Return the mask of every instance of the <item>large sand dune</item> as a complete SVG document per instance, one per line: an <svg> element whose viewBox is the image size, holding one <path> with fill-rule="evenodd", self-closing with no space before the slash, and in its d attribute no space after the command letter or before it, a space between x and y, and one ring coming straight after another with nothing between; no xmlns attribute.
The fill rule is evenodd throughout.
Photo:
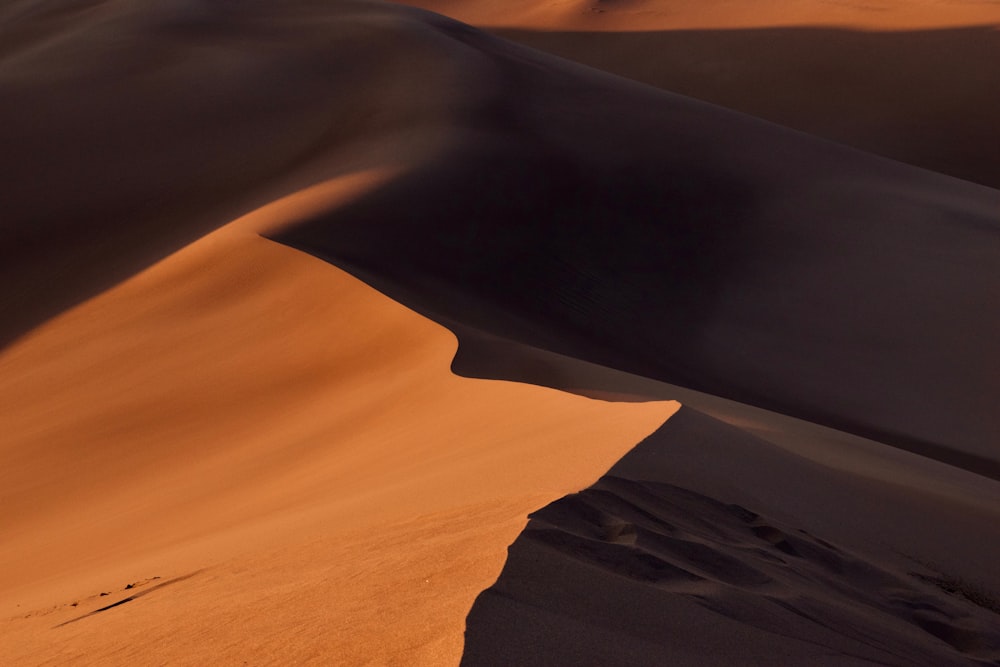
<svg viewBox="0 0 1000 667"><path fill-rule="evenodd" d="M1000 16L996 3L982 0L886 0L857 1L823 0L705 0L698 2L683 0L518 0L500 5L489 0L408 0L403 3L425 7L471 24L492 27L522 27L542 29L624 31L639 30L769 27L815 25L875 29L910 29L954 27L997 22Z"/></svg>
<svg viewBox="0 0 1000 667"><path fill-rule="evenodd" d="M411 0L415 4L491 30L508 39L661 88L718 104L885 156L994 187L1000 187L1000 163L995 146L1000 73L1000 7L996 3L961 0L853 2L798 0L680 2L673 0L607 0L568 2L521 0L515 4L473 0Z"/></svg>
<svg viewBox="0 0 1000 667"><path fill-rule="evenodd" d="M425 312L561 353L784 412L890 442L994 476L1000 475L994 435L1000 431L1000 360L995 343L1000 335L996 269L1000 256L1000 192L863 154L720 109L551 59L458 26L443 27L457 42L488 56L494 68L475 82L480 94L455 120L455 145L391 182L376 195L282 232L277 239L350 267L379 288Z"/></svg>
<svg viewBox="0 0 1000 667"><path fill-rule="evenodd" d="M0 8L0 92L17 103L0 105L0 460L0 664L457 664L520 664L813 664L997 663L1000 353L1000 191L878 157L530 50L436 14L375 2L16 0ZM664 5L647 28L731 26L846 23L860 12L849 4L788 2L760 4L705 3L679 24L680 4ZM619 3L603 13L575 3L505 5L516 21L493 22L496 5L434 6L486 24L608 31L639 21L643 3ZM982 22L987 5L925 3L911 13L895 2L869 28L925 28Z"/></svg>
<svg viewBox="0 0 1000 667"><path fill-rule="evenodd" d="M816 26L652 31L638 22L636 31L496 30L501 36L635 80L751 114L784 125L908 163L994 187L1000 187L1000 160L994 147L995 129L1000 121L1000 60L1000 14L998 10L992 24L918 30L864 30Z"/></svg>
<svg viewBox="0 0 1000 667"><path fill-rule="evenodd" d="M0 649L4 664L127 664L262 661L428 664L456 663L461 652L463 619L474 597L497 576L506 546L522 526L528 511L588 483L677 409L673 404L617 405L524 385L466 380L448 373L455 337L333 267L257 236L259 225L287 222L311 207L329 205L366 182L355 179L278 203L199 241L130 280L49 322L0 355L2 416L0 588L3 604Z"/></svg>

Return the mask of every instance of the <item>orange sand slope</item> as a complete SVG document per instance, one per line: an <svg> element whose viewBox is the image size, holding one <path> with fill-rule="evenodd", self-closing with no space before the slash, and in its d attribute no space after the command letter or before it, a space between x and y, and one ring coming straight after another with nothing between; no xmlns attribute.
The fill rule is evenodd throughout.
<svg viewBox="0 0 1000 667"><path fill-rule="evenodd" d="M1000 192L888 161L535 52L425 11L367 2L14 0L0 8L0 88L19 103L0 106L0 342L0 664L173 664L456 664L467 614L466 662L493 665L518 641L524 662L592 664L618 645L640 665L706 658L749 664L809 661L995 663L999 493L1000 314L997 310ZM456 333L462 340L456 372L546 384L565 391L451 375ZM623 637L621 624L647 612L651 625ZM472 603L501 573L504 547L514 542L511 558L495 589ZM796 416L884 441L895 447L791 419ZM610 476L574 500L552 502L590 485L610 468ZM721 395L772 408L783 416L720 400ZM711 415L655 400L677 396ZM877 646L862 636L870 626L890 639ZM528 531L515 542L529 512L544 507ZM987 9L951 3L957 17ZM705 3L704 16L721 16L723 4ZM633 400L602 403L570 392ZM937 2L917 14L941 17ZM578 7L545 5L555 16Z"/></svg>
<svg viewBox="0 0 1000 667"><path fill-rule="evenodd" d="M327 264L260 238L255 231L336 201L371 182L371 177L332 185L277 204L212 234L124 283L55 319L3 352L0 363L4 468L0 472L0 598L3 602L0 649L4 664L103 664L235 662L240 659L349 664L449 664L461 655L463 618L476 594L495 580L504 550L533 508L587 484L677 409L673 404L615 405L524 385L466 380L448 373L455 337Z"/></svg>
<svg viewBox="0 0 1000 667"><path fill-rule="evenodd" d="M500 580L477 600L467 622L464 662L469 665L548 664L553 655L572 664L846 664L940 665L994 664L1000 656L1000 636L995 631L1000 602L1000 483L874 442L759 409L469 331L461 331L462 347L453 367L457 372L558 386L577 392L635 401L670 395L686 404L680 413L613 467L606 478L580 495L566 498L537 513L511 549Z"/></svg>
<svg viewBox="0 0 1000 667"><path fill-rule="evenodd" d="M404 3L427 8L472 24L493 27L528 27L542 29L598 30L641 30L731 28L816 25L878 29L910 29L952 27L1000 22L1000 11L995 2L976 0L874 0L870 2L842 2L826 0L705 0L698 2L687 0L571 0L556 2L548 0L515 0L501 4L486 0L408 0Z"/></svg>

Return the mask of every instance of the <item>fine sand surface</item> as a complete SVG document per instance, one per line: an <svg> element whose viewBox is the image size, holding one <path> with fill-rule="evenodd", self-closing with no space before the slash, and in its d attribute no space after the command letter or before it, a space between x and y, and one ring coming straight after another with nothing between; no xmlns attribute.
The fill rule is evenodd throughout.
<svg viewBox="0 0 1000 667"><path fill-rule="evenodd" d="M403 3L424 7L477 26L546 29L625 31L676 29L737 28L818 25L870 29L919 29L963 26L1000 22L1000 7L988 0L712 0L692 2L686 0L515 0L502 4L484 0L409 0Z"/></svg>
<svg viewBox="0 0 1000 667"><path fill-rule="evenodd" d="M466 380L447 371L455 346L454 336L329 265L259 237L256 229L344 197L333 185L272 206L199 241L122 284L47 323L0 355L2 418L0 585L0 652L3 664L173 664L236 663L454 664L461 655L463 620L476 594L496 579L505 551L531 511L590 482L677 409L675 403L614 404L520 384Z"/></svg>
<svg viewBox="0 0 1000 667"><path fill-rule="evenodd" d="M884 156L1000 189L1000 157L996 148L996 128L1000 122L1000 5L995 5L991 24L914 30L879 30L808 26L685 30L676 28L653 31L638 21L632 32L497 29L503 37L654 86L724 106Z"/></svg>
<svg viewBox="0 0 1000 667"><path fill-rule="evenodd" d="M795 419L467 330L453 368L459 374L502 378L560 387L567 391L636 402L668 395L685 403L682 411L614 466L600 483L540 510L512 546L501 579L478 599L468 620L464 665L547 665L546 656L559 655L568 664L623 665L690 664L878 664L907 665L996 664L1000 658L1000 595L1000 483L874 442Z"/></svg>
<svg viewBox="0 0 1000 667"><path fill-rule="evenodd" d="M925 473L932 479L939 470L918 457L855 475L815 464L686 407L651 438L632 451L595 485L539 510L511 548L500 580L478 598L469 617L463 665L549 665L554 654L565 664L594 665L894 665L898 666L995 665L1000 661L1000 598L995 597L996 571L989 568L1000 555L1000 484L984 485L973 474L955 480L951 490L965 495L974 487L981 493L957 498L908 483L907 472ZM970 570L989 579L994 588L984 586ZM951 565L930 555L945 555Z"/></svg>
<svg viewBox="0 0 1000 667"><path fill-rule="evenodd" d="M508 39L635 80L724 106L891 158L994 187L1000 187L1000 166L994 130L1000 122L1000 5L994 2L889 0L880 2L834 2L821 0L717 1L697 2L669 0L593 0L562 2L522 0L513 4L478 0L413 0L415 4L491 30Z"/></svg>
<svg viewBox="0 0 1000 667"><path fill-rule="evenodd" d="M340 264L391 296L435 318L487 330L523 343L822 423L1000 478L999 339L1000 192L842 147L721 109L556 60L456 25L442 25L442 31L492 64L475 82L478 94L457 116L455 141L446 149L369 196L271 237Z"/></svg>
<svg viewBox="0 0 1000 667"><path fill-rule="evenodd" d="M813 131L877 151L881 128L900 127L882 153L949 172L950 176L895 162L526 48L424 10L363 1L17 0L0 7L0 92L18 102L0 109L0 665L76 664L559 665L668 664L1000 664L1000 277L1000 191L952 177L988 182L995 165L983 133L995 111L987 66L954 78L955 94L872 98L875 111L848 114L843 137L821 129L830 116L775 102L776 113L818 121ZM830 54L862 36L833 29L951 31L991 22L995 3L672 2L494 3L477 1L428 5L484 26L534 29L515 37L592 53L595 36L630 30L668 31L824 26L831 32L769 33L761 57L779 64L813 36L821 52L773 85L796 87ZM933 88L993 43L993 32L978 28L923 78ZM711 35L683 50L740 62L758 33L745 32L731 49ZM635 76L645 68L633 46L609 45L610 68ZM898 118L913 101L932 101L941 125ZM900 63L924 63L926 48L904 36ZM735 87L704 86L751 101L755 86L737 73ZM850 81L837 92L862 108L867 89ZM651 83L670 87L674 74L654 67ZM968 118L970 153L952 127ZM701 81L679 58L678 80Z"/></svg>

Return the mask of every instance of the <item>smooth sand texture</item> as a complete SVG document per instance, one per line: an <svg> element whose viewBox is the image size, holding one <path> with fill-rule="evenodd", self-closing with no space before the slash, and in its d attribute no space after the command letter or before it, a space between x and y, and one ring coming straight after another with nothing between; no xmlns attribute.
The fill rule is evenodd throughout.
<svg viewBox="0 0 1000 667"><path fill-rule="evenodd" d="M534 0L500 3L481 0L416 0L409 2L491 30L505 38L638 81L714 103L898 160L994 187L1000 187L1000 164L995 138L1000 102L1000 6L996 2L891 0L882 2L834 2L823 0L717 0L702 2L667 0L609 0L557 2Z"/></svg>
<svg viewBox="0 0 1000 667"><path fill-rule="evenodd" d="M291 218L339 194L333 184L223 228L121 285L53 320L2 353L3 412L0 585L4 619L0 636L5 664L85 663L89 664L238 662L314 662L449 664L461 654L464 616L477 592L491 584L527 512L588 483L677 409L675 404L626 405L601 402L525 385L467 380L448 373L455 337L327 264L257 237L256 228ZM148 595L89 617L79 617L148 590Z"/></svg>
<svg viewBox="0 0 1000 667"><path fill-rule="evenodd" d="M494 77L475 80L481 95L465 109L456 146L402 175L377 193L272 237L342 265L419 311L546 349L788 414L955 462L983 474L999 477L1000 370L997 266L1000 262L1000 192L864 154L721 109L559 61L456 26L443 26L456 41L492 60Z"/></svg>
<svg viewBox="0 0 1000 667"><path fill-rule="evenodd" d="M994 147L1000 100L1000 61L1000 13L998 9L991 24L915 30L867 30L812 26L653 30L637 21L633 31L497 30L498 35L625 77L733 109L890 158L996 188L1000 187L1000 159Z"/></svg>
<svg viewBox="0 0 1000 667"><path fill-rule="evenodd" d="M500 5L489 0L409 0L405 3L427 8L475 25L494 27L518 27L625 31L634 30L732 28L817 25L879 29L936 28L1000 22L1000 11L994 2L975 0L875 0L871 2L826 0L706 0L698 3L685 0L518 0Z"/></svg>
<svg viewBox="0 0 1000 667"><path fill-rule="evenodd" d="M1000 191L895 163L535 52L422 10L365 2L16 0L0 8L0 90L18 103L0 105L0 572L0 663L7 664L645 664L997 664L999 479ZM644 29L817 24L926 29L986 22L991 3L895 3L876 13L849 4L701 3L686 19L650 20ZM503 7L507 25L596 31L636 27L643 5L621 2L611 11L527 2ZM964 97L954 108L983 120Z"/></svg>
<svg viewBox="0 0 1000 667"><path fill-rule="evenodd" d="M478 599L467 622L466 665L542 664L554 654L573 664L856 664L936 665L995 664L1000 657L996 620L1000 607L1000 572L994 565L1000 557L1000 483L877 443L773 413L464 330L455 372L560 386L570 391L636 401L671 395L685 404L680 413L612 468L599 484L536 513L528 528L512 546L501 579Z"/></svg>
<svg viewBox="0 0 1000 667"><path fill-rule="evenodd" d="M686 408L613 468L598 484L538 511L512 547L501 579L478 599L469 618L464 663L471 665L543 665L556 653L568 664L634 665L775 664L928 666L994 664L1000 659L999 600L967 575L967 556L1000 556L997 504L1000 490L995 484L985 510L970 503L948 501L919 487L895 484L897 470L884 470L885 476L848 476L805 461ZM817 524L826 536L838 531L867 546L859 551L817 536ZM944 551L938 541L944 540L958 571L928 559L928 550ZM849 528L837 530L827 522L845 514L852 517ZM899 553L901 532L909 537L905 557ZM798 519L791 524L776 517L791 513ZM795 497L796 507L789 512L788 497ZM711 496L693 489L711 487ZM894 537L891 549L882 541Z"/></svg>

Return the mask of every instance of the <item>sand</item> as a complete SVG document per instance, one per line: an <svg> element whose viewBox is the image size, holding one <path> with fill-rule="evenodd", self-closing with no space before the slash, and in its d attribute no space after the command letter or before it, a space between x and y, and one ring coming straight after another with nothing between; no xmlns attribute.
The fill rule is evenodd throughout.
<svg viewBox="0 0 1000 667"><path fill-rule="evenodd" d="M877 0L873 2L843 2L823 0L710 0L694 3L681 0L571 0L564 2L521 0L500 6L487 0L420 0L403 3L426 8L478 26L494 27L520 27L540 29L626 31L676 29L718 29L812 25L873 29L910 29L955 27L998 22L1000 12L994 3L975 0Z"/></svg>
<svg viewBox="0 0 1000 667"><path fill-rule="evenodd" d="M373 177L348 179L275 204L204 238L127 281L44 325L3 352L3 518L0 562L5 664L203 663L207 655L218 661L310 662L445 664L459 660L465 615L475 595L497 577L506 545L518 534L528 512L591 481L677 409L674 403L614 404L518 384L465 380L447 370L456 346L454 336L323 262L258 237L259 225L279 223L363 187Z"/></svg>
<svg viewBox="0 0 1000 667"><path fill-rule="evenodd" d="M999 664L1000 459L1000 311L1000 191L993 188L991 52L997 19L990 3L601 3L436 3L427 7L659 87L652 87L545 54L427 11L371 2L15 1L0 8L0 88L18 103L0 106L0 345L0 664L610 665L615 664ZM898 95L891 69L918 68L908 94ZM858 83L873 54L891 54L882 73ZM670 92L672 88L766 117L762 120ZM816 49L800 68L782 68L809 45Z"/></svg>
<svg viewBox="0 0 1000 667"><path fill-rule="evenodd" d="M284 230L273 238L339 264L420 312L559 353L788 414L938 458L996 478L1000 476L995 434L999 432L1000 360L995 343L1000 336L995 267L1000 259L1000 192L866 154L722 109L546 57L485 35L448 26L456 41L493 59L492 77L475 79L480 91L456 122L455 145L409 171L374 195Z"/></svg>
<svg viewBox="0 0 1000 667"><path fill-rule="evenodd" d="M996 55L1000 49L1000 7L991 2L891 1L866 3L780 0L764 2L678 2L667 0L619 0L588 2L544 2L525 0L514 5L494 2L423 0L411 3L487 28L499 36L619 75L736 110L884 156L996 188L1000 187L1000 162L993 147L1000 98L996 82L1000 77Z"/></svg>
<svg viewBox="0 0 1000 667"><path fill-rule="evenodd" d="M1000 483L868 440L774 413L550 353L468 334L455 368L459 372L561 386L568 391L638 401L669 395L685 403L682 411L610 469L601 482L539 510L511 548L501 578L478 598L468 622L464 664L544 664L553 654L575 664L824 664L948 665L993 664L1000 658L1000 638L995 631L1000 579L994 564L1000 555Z"/></svg>

